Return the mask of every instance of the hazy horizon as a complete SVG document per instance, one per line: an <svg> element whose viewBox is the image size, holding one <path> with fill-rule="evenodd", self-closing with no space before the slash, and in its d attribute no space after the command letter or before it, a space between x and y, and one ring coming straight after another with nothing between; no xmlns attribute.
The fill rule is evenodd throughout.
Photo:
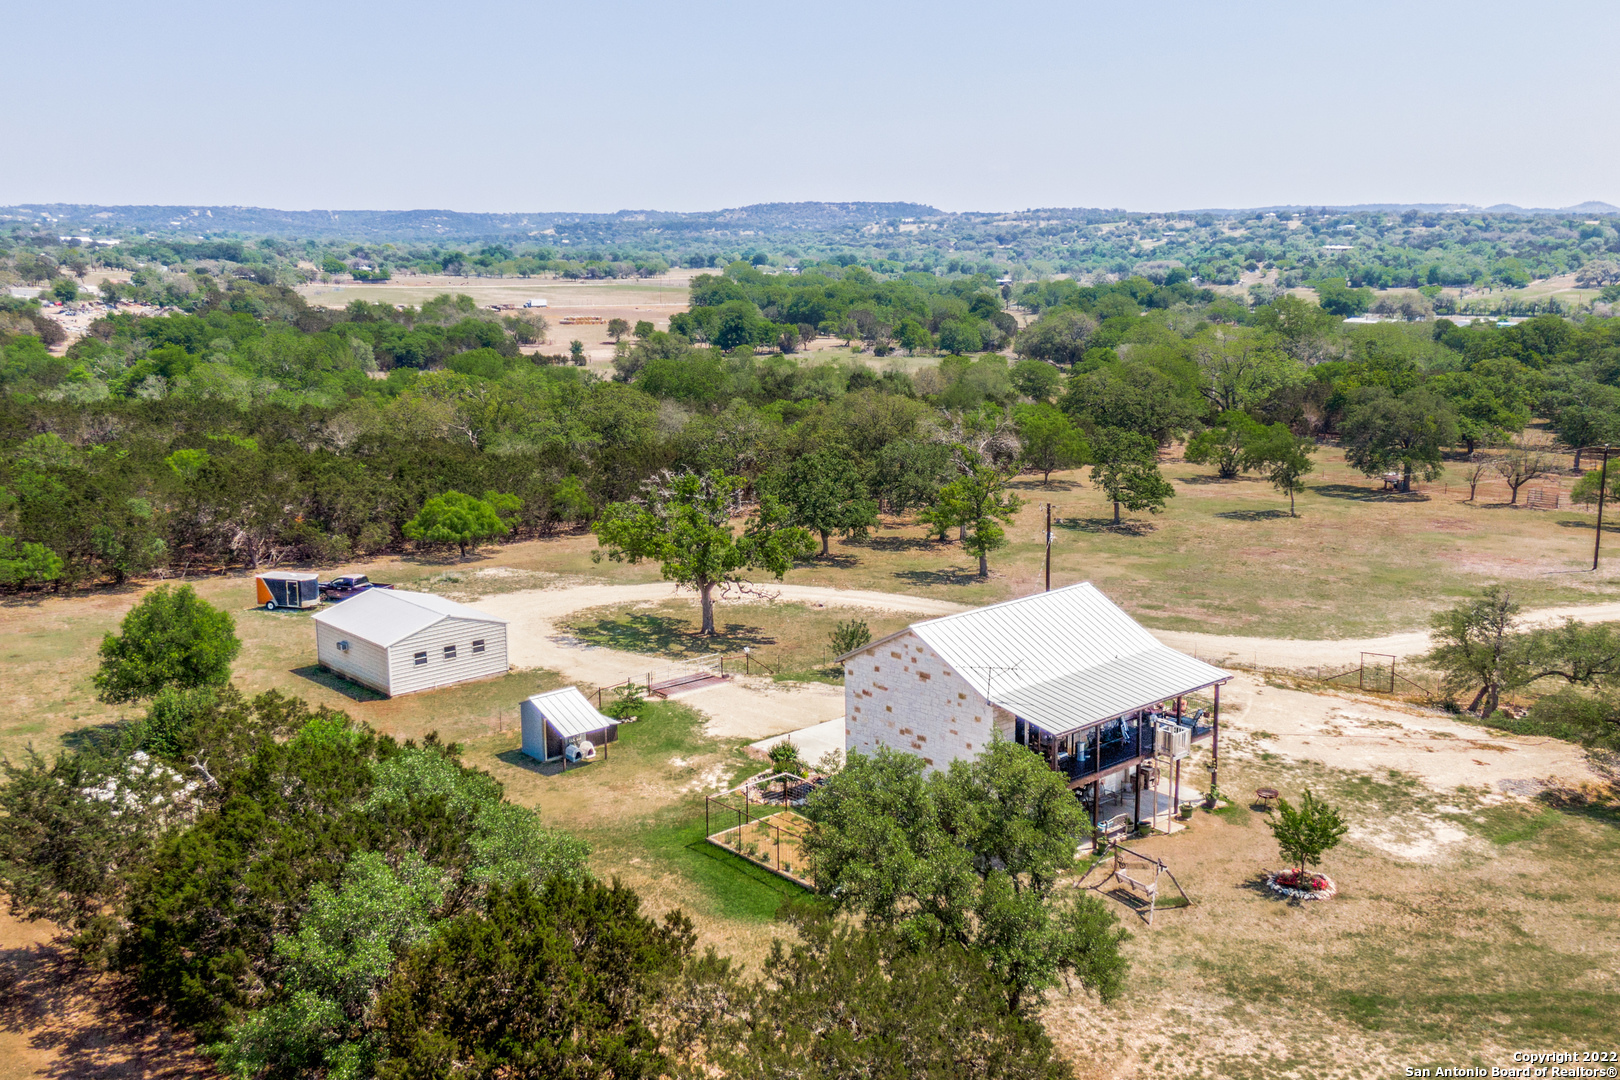
<svg viewBox="0 0 1620 1080"><path fill-rule="evenodd" d="M1573 0L1542 6L1531 20L1507 4L1361 5L1350 14L1273 3L1161 5L1150 19L1114 5L1037 2L993 12L963 3L862 5L836 0L810 13L725 2L676 8L633 2L583 7L486 2L445 9L416 2L382 6L283 5L274 14L181 1L159 12L92 0L52 48L17 49L0 82L10 101L0 131L16 159L0 178L0 203L406 209L449 208L468 213L613 212L632 207L685 213L774 202L918 201L951 212L1006 212L1039 207L1116 207L1133 211L1433 202L1552 208L1619 199L1615 119L1598 109L1620 86L1604 50L1620 18L1613 6Z"/></svg>

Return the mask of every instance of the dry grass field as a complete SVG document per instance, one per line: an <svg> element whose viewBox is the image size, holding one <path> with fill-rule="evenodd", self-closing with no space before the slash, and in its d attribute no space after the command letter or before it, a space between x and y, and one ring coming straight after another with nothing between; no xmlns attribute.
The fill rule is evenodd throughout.
<svg viewBox="0 0 1620 1080"><path fill-rule="evenodd" d="M1383 1077L1407 1064L1506 1064L1505 1050L1611 1042L1620 946L1612 916L1620 899L1620 819L1611 805L1559 805L1557 788L1537 801L1482 784L1445 785L1316 752L1236 723L1223 747L1223 791L1275 786L1291 797L1308 785L1342 803L1356 831L1325 867L1343 890L1330 904L1290 905L1257 888L1258 872L1278 861L1261 813L1246 804L1195 817L1189 831L1143 842L1168 860L1195 904L1160 914L1153 929L1133 925L1134 971L1125 1004L1104 1011L1078 994L1055 994L1047 1016L1081 1076ZM1204 468L1166 462L1176 493L1165 514L1110 526L1110 509L1081 472L1018 481L1025 504L984 581L957 544L935 544L909 523L889 521L867 539L835 541L830 559L812 559L787 574L789 584L878 590L975 605L1037 590L1042 580L1044 502L1054 504L1053 584L1092 580L1149 626L1261 637L1335 638L1420 628L1430 612L1497 580L1532 607L1616 599L1615 573L1588 574L1593 517L1584 511L1512 509L1494 488L1465 503L1455 474L1411 496L1384 495L1324 449L1296 517L1261 481L1216 482ZM709 734L697 700L649 705L600 762L560 774L519 756L514 707L521 697L561 681L543 669L389 702L318 672L308 615L251 610L252 578L240 572L193 579L203 597L234 612L244 645L234 681L248 693L272 688L342 709L402 739L437 730L505 783L510 796L591 843L595 869L635 884L656 911L679 905L693 914L705 941L752 964L762 957L792 884L704 842L703 795L763 767L743 752L746 739ZM11 599L0 605L0 650L12 673L0 713L0 751L14 757L30 744L49 753L117 720L122 711L92 700L96 645L152 583L75 594ZM38 978L49 958L38 927L10 925L0 940L0 986L11 1013L0 1012L0 1048L15 1046L0 1075L183 1075L195 1060L149 1031L140 1054L71 1055L90 1036L61 1033ZM482 549L468 559L411 553L341 568L467 600L589 583L656 582L657 568L590 563L593 538L575 535ZM878 635L910 620L895 612L861 614L796 603L721 605L722 649L748 643L808 677L825 663L830 626L855 613ZM681 657L717 647L694 638L691 602L663 600L577 612L566 621L572 637L621 650ZM116 987L71 982L76 1001L107 1001ZM121 1021L101 1003L97 1031Z"/></svg>
<svg viewBox="0 0 1620 1080"><path fill-rule="evenodd" d="M613 341L607 336L605 321L624 317L632 326L639 320L651 321L658 330L666 330L671 316L688 308L690 279L703 271L673 269L661 276L645 279L611 280L569 280L548 276L521 278L466 277L442 275L405 275L380 284L318 283L300 287L298 291L313 305L340 308L357 299L378 303L417 306L441 294L465 294L482 307L494 305L522 305L533 299L546 299L547 307L538 311L550 324L549 338L537 348L548 353L568 352L569 342L578 338L584 345L593 367L606 370L613 355ZM592 317L603 319L603 324L563 325L563 318Z"/></svg>

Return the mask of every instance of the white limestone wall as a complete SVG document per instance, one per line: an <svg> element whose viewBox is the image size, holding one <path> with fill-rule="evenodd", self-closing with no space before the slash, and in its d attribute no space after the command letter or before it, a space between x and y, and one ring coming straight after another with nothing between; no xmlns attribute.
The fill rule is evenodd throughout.
<svg viewBox="0 0 1620 1080"><path fill-rule="evenodd" d="M920 756L931 769L946 768L952 760L974 758L991 740L993 730L999 728L1007 739L1013 736L1013 716L992 706L912 631L874 644L845 661L846 711L846 750L872 754L881 745Z"/></svg>

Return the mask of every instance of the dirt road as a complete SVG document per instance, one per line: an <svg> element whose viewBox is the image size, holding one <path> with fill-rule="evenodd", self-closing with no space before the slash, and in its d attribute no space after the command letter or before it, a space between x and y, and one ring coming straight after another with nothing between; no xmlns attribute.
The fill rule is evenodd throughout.
<svg viewBox="0 0 1620 1080"><path fill-rule="evenodd" d="M1427 630L1418 630L1375 638L1353 639L1283 639L1234 636L1153 629L1154 636L1171 647L1217 663L1226 658L1232 662L1272 667L1303 668L1318 665L1342 665L1348 667L1358 662L1360 652L1390 654L1403 659L1429 651L1431 640ZM1590 622L1620 621L1620 603L1599 604L1546 608L1525 613L1521 621L1526 627L1555 625L1568 617Z"/></svg>
<svg viewBox="0 0 1620 1080"><path fill-rule="evenodd" d="M634 585L593 585L514 592L479 599L475 606L508 620L509 658L514 665L555 670L572 683L603 687L643 676L660 661L649 656L585 644L556 626L576 611L616 604L661 601L680 594L697 602L690 591L679 593L667 582ZM763 677L740 677L729 684L682 696L682 701L709 716L708 732L714 736L760 739L811 726L843 715L844 697L841 687L815 683L778 683ZM883 593L781 584L768 589L779 600L810 605L864 608L870 610L912 612L922 616L945 615L964 609L950 602Z"/></svg>
<svg viewBox="0 0 1620 1080"><path fill-rule="evenodd" d="M1546 779L1587 780L1596 777L1580 748L1558 740L1512 737L1437 713L1430 714L1351 695L1315 694L1266 686L1256 677L1240 674L1224 689L1222 719L1236 753L1244 740L1273 752L1354 770L1399 769L1438 791L1452 791L1462 784L1488 787L1505 794L1528 794ZM509 620L510 657L516 666L548 668L581 685L604 686L643 676L659 661L644 655L588 645L557 628L573 612L608 605L659 601L692 594L662 582L636 585L592 585L513 592L478 599L475 606ZM821 724L843 715L843 689L825 684L780 684L767 679L741 677L726 685L685 695L680 700L708 715L711 735L757 740ZM1362 650L1410 657L1429 648L1429 634L1417 631L1371 639L1321 640L1265 639L1154 630L1164 644L1208 659L1286 667L1355 662ZM938 616L966 609L953 602L886 593L783 585L771 589L779 601ZM1592 621L1620 620L1620 603L1538 610L1525 614L1526 625L1549 625L1569 616Z"/></svg>

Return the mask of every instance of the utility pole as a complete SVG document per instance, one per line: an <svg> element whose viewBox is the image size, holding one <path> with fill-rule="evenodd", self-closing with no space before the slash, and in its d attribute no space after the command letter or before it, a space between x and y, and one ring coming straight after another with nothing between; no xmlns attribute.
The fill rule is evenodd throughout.
<svg viewBox="0 0 1620 1080"><path fill-rule="evenodd" d="M1594 556L1592 568L1594 572L1598 569L1602 527L1606 493L1606 475L1607 461L1611 447L1606 443L1602 448L1603 455L1600 476L1600 487L1598 505L1596 534L1594 541Z"/></svg>
<svg viewBox="0 0 1620 1080"><path fill-rule="evenodd" d="M1048 501L1047 508L1047 592L1051 592L1051 505ZM1597 514L1597 521L1599 521L1599 529L1602 525L1602 511L1599 507ZM1603 504L1597 504L1601 508Z"/></svg>

